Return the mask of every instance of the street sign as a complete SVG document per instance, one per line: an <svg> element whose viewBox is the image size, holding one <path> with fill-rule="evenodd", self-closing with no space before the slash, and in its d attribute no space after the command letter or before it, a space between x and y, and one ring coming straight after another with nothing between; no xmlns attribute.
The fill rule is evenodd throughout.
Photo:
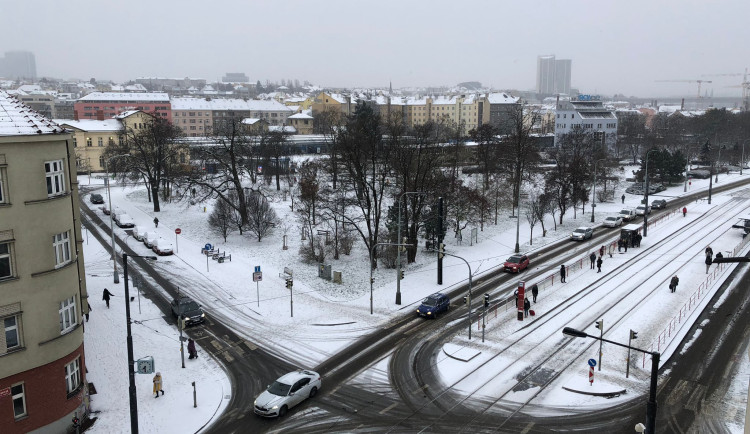
<svg viewBox="0 0 750 434"><path fill-rule="evenodd" d="M588 365L593 368L594 367L595 367L597 363L595 359L594 360L593 358L588 360Z"/></svg>
<svg viewBox="0 0 750 434"><path fill-rule="evenodd" d="M176 228L175 231L176 234L180 234L181 233L181 229L180 228Z"/></svg>
<svg viewBox="0 0 750 434"><path fill-rule="evenodd" d="M254 272L257 273L261 272L261 267L259 266L255 266Z"/></svg>
<svg viewBox="0 0 750 434"><path fill-rule="evenodd" d="M0 389L0 398L3 397L8 396L12 395L11 394L9 386L8 388Z"/></svg>
<svg viewBox="0 0 750 434"><path fill-rule="evenodd" d="M253 280L254 282L258 282L262 281L262 273L258 271L253 273Z"/></svg>
<svg viewBox="0 0 750 434"><path fill-rule="evenodd" d="M589 381L593 386L594 378L594 369L592 365L589 370Z"/></svg>
<svg viewBox="0 0 750 434"><path fill-rule="evenodd" d="M207 243L206 245L205 243L204 250L208 251L212 250L212 245L209 243Z"/></svg>

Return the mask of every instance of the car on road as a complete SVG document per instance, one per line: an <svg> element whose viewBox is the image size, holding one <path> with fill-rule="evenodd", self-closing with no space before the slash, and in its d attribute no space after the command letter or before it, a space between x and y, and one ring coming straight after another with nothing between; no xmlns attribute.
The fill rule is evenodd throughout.
<svg viewBox="0 0 750 434"><path fill-rule="evenodd" d="M603 221L603 226L608 227L612 227L612 228L621 226L623 221L622 217L618 215L616 216L610 216L606 217Z"/></svg>
<svg viewBox="0 0 750 434"><path fill-rule="evenodd" d="M191 298L187 296L183 296L174 299L171 303L171 309L173 317L177 319L182 315L185 319L186 326L195 324L204 323L206 315L201 306Z"/></svg>
<svg viewBox="0 0 750 434"><path fill-rule="evenodd" d="M308 370L301 369L296 371L288 373L279 378L255 399L254 404L254 413L260 416L267 417L281 417L285 415L287 411L297 405L305 399L314 397L320 389L322 384L320 375L316 372Z"/></svg>
<svg viewBox="0 0 750 434"><path fill-rule="evenodd" d="M579 227L574 230L571 234L570 239L576 241L583 241L592 238L593 234L593 227Z"/></svg>
<svg viewBox="0 0 750 434"><path fill-rule="evenodd" d="M450 308L450 300L448 296L441 293L434 293L424 299L416 311L419 316L423 316L429 318L436 318L441 312L447 312Z"/></svg>
<svg viewBox="0 0 750 434"><path fill-rule="evenodd" d="M651 207L646 205L641 205L636 208L636 215L641 216L652 213L651 212Z"/></svg>
<svg viewBox="0 0 750 434"><path fill-rule="evenodd" d="M656 199L658 200L653 200L651 206L654 209L662 209L666 208L667 204L667 201L663 199Z"/></svg>
<svg viewBox="0 0 750 434"><path fill-rule="evenodd" d="M93 193L90 196L90 202L93 204L104 204L104 200L101 194Z"/></svg>
<svg viewBox="0 0 750 434"><path fill-rule="evenodd" d="M508 272L518 273L522 271L528 267L529 263L529 259L526 255L520 254L515 254L508 258L504 264L503 269Z"/></svg>
<svg viewBox="0 0 750 434"><path fill-rule="evenodd" d="M134 227L135 225L134 220L132 217L125 213L116 214L115 221L118 226L119 227L123 228L127 228Z"/></svg>
<svg viewBox="0 0 750 434"><path fill-rule="evenodd" d="M161 256L172 255L174 252L173 244L164 238L157 238L157 240L153 243L152 250L155 253Z"/></svg>
<svg viewBox="0 0 750 434"><path fill-rule="evenodd" d="M619 214L623 221L630 221L636 218L636 214L635 210L631 209L622 209Z"/></svg>

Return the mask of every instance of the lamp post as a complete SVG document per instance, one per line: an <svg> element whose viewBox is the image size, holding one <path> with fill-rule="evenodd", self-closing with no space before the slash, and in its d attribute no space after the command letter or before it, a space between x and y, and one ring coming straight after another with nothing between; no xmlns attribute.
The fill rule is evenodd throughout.
<svg viewBox="0 0 750 434"><path fill-rule="evenodd" d="M471 318L472 308L472 271L470 266L467 260L462 257L443 252L442 254L456 258L460 259L465 262L469 270L469 283L468 302L469 308L467 317L468 323L468 339L471 340L471 336L472 322Z"/></svg>
<svg viewBox="0 0 750 434"><path fill-rule="evenodd" d="M724 145L720 145L719 147L717 160L717 164L715 178L714 182L719 183L718 176L720 169L720 157L722 148L726 147Z"/></svg>
<svg viewBox="0 0 750 434"><path fill-rule="evenodd" d="M744 152L745 143L750 139L744 139L742 143L742 151L740 165L740 175L742 175L742 171L745 163Z"/></svg>
<svg viewBox="0 0 750 434"><path fill-rule="evenodd" d="M685 173L684 188L684 192L687 192L688 173L689 169L689 156L690 146L688 143L686 151L686 160Z"/></svg>
<svg viewBox="0 0 750 434"><path fill-rule="evenodd" d="M133 346L131 331L130 306L130 302L128 280L128 270L127 259L129 255L126 253L123 253L124 296L126 307L126 320L128 364L129 386L130 417L131 421L131 434L138 434L137 398L136 396L135 373L134 365ZM132 258L141 258L154 260L158 259L154 256L144 256L130 255Z"/></svg>
<svg viewBox="0 0 750 434"><path fill-rule="evenodd" d="M130 154L119 154L105 159L105 166L106 176L105 180L107 187L108 204L110 221L111 238L112 248L112 253L114 276L114 282L115 284L119 283L119 278L117 269L116 254L114 233L112 212L112 208L110 190L110 181L108 168L108 164L109 160L120 157L126 157Z"/></svg>
<svg viewBox="0 0 750 434"><path fill-rule="evenodd" d="M606 160L607 159L599 159L595 161L594 166L593 176L592 191L592 206L591 219L591 223L594 223L595 219L594 213L595 209L595 197L596 175L596 167L598 162Z"/></svg>
<svg viewBox="0 0 750 434"><path fill-rule="evenodd" d="M397 254L397 273L396 280L397 284L396 301L396 305L401 305L401 293L400 289L401 271L401 253L402 247L399 247ZM397 240L399 243L405 241L401 239L401 201L404 196L412 194L421 195L426 194L422 192L404 192L399 196L398 201L398 233Z"/></svg>
<svg viewBox="0 0 750 434"><path fill-rule="evenodd" d="M649 393L649 398L647 404L647 411L646 432L649 434L655 433L655 425L657 406L656 398L658 374L660 356L660 352L651 352L627 345L594 336L570 327L565 327L562 332L566 336L578 338L592 338L632 350L652 355L652 364Z"/></svg>
<svg viewBox="0 0 750 434"><path fill-rule="evenodd" d="M370 304L371 316L374 312L373 301L373 284L374 282L372 261L374 249L378 246L382 245L397 246L400 248L403 246L410 246L409 244L403 243L378 243L374 245L369 249L369 256L370 278Z"/></svg>
<svg viewBox="0 0 750 434"><path fill-rule="evenodd" d="M519 178L518 188L517 191L517 209L516 216L517 220L516 231L516 239L514 252L519 254L520 250L519 240L520 230L520 200L521 196L520 192L521 188L520 177Z"/></svg>
<svg viewBox="0 0 750 434"><path fill-rule="evenodd" d="M648 196L649 191L648 164L648 157L650 153L654 151L658 151L658 149L654 148L646 152L645 176L644 175L645 187L645 199L644 220L643 233L643 237L647 237L648 215L649 211Z"/></svg>

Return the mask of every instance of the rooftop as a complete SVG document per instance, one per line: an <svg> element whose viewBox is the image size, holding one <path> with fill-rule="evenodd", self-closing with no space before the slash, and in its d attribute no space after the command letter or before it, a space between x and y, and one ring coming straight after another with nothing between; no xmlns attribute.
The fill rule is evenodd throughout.
<svg viewBox="0 0 750 434"><path fill-rule="evenodd" d="M122 102L164 102L168 103L170 101L168 93L150 92L129 93L123 92L93 92L77 100L81 101Z"/></svg>
<svg viewBox="0 0 750 434"><path fill-rule="evenodd" d="M18 99L4 91L0 91L0 136L25 135L51 134L64 133L64 129L54 122L44 117L19 101Z"/></svg>

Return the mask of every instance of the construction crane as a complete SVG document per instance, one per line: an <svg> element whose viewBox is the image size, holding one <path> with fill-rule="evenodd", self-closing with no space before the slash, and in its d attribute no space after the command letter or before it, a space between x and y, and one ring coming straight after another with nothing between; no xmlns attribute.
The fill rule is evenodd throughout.
<svg viewBox="0 0 750 434"><path fill-rule="evenodd" d="M701 98L701 87L702 83L712 83L712 81L708 80L703 80L699 79L697 80L656 80L656 82L675 82L694 83L698 83L697 96L699 98Z"/></svg>
<svg viewBox="0 0 750 434"><path fill-rule="evenodd" d="M743 111L747 111L750 110L750 82L748 82L747 73L748 75L748 69L746 68L744 73L715 74L705 74L701 76L720 76L724 77L731 76L742 76L743 80L741 84L725 87L732 88L742 88Z"/></svg>

